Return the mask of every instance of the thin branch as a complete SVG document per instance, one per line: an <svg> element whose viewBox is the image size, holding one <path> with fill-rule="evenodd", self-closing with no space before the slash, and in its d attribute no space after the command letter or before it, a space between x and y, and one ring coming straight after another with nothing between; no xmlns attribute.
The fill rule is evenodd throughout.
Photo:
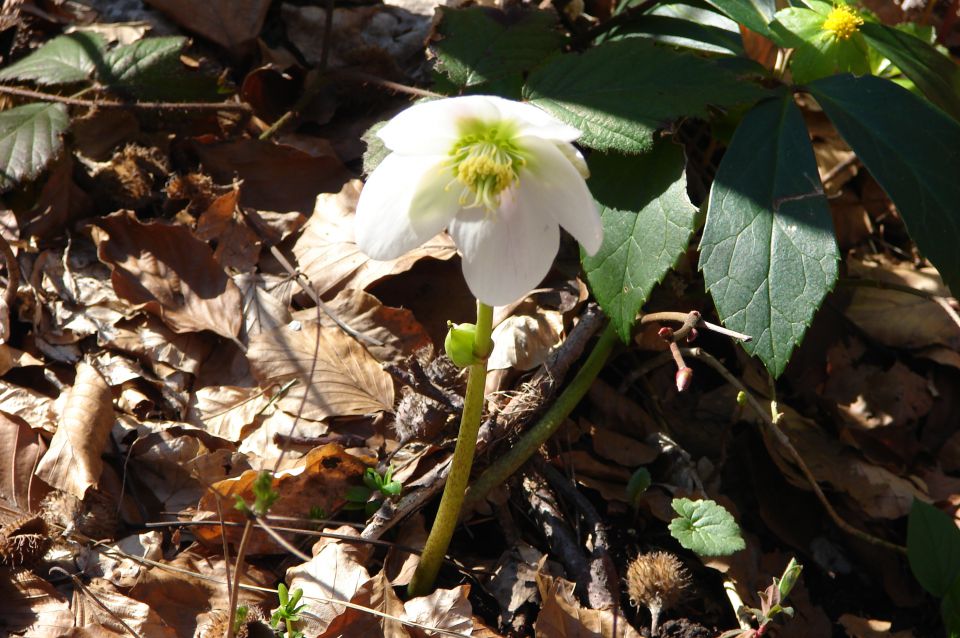
<svg viewBox="0 0 960 638"><path fill-rule="evenodd" d="M118 109L167 110L207 110L253 112L248 104L240 102L144 102L101 100L90 100L53 94L29 89L0 85L0 93L44 101L60 103L72 106L79 106L91 108Z"/></svg>
<svg viewBox="0 0 960 638"><path fill-rule="evenodd" d="M439 98L446 97L442 94L392 81L361 71L349 69L340 69L329 72L331 76L338 77L347 80L371 84L377 86L393 91L417 97Z"/></svg>
<svg viewBox="0 0 960 638"><path fill-rule="evenodd" d="M864 532L852 526L839 515L826 497L813 474L786 434L782 431L771 414L725 366L710 354L699 348L686 348L684 353L705 363L714 369L730 384L743 393L751 407L758 414L777 441L790 455L804 476L830 517L838 526L849 534L865 542L902 554L906 554L906 548Z"/></svg>

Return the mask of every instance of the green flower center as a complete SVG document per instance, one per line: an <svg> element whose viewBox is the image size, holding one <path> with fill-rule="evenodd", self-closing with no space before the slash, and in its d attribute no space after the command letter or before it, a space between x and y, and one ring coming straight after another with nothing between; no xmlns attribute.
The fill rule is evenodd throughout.
<svg viewBox="0 0 960 638"><path fill-rule="evenodd" d="M519 181L518 170L527 164L526 153L515 143L515 126L510 122L489 123L477 121L469 121L461 124L461 136L450 150L448 163L454 178L447 187L449 188L459 184L462 190L459 200L460 205L469 208L481 207L492 213L499 207L501 193Z"/></svg>

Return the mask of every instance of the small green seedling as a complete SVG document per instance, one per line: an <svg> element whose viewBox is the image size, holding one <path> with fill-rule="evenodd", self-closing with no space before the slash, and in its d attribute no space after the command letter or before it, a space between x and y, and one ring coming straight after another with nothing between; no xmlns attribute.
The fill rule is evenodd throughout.
<svg viewBox="0 0 960 638"><path fill-rule="evenodd" d="M270 623L271 627L276 630L282 620L286 628L286 632L280 635L289 638L303 638L303 632L294 630L293 624L301 619L300 612L307 606L304 604L298 604L303 594L303 590L299 588L289 592L285 584L279 583L277 592L280 605L277 609L272 612Z"/></svg>
<svg viewBox="0 0 960 638"><path fill-rule="evenodd" d="M380 498L371 499L372 496L378 493L387 498L398 496L402 490L402 484L392 478L393 469L391 465L382 476L373 468L367 468L363 477L364 485L349 488L345 496L347 503L343 508L349 510L358 510L363 509L368 516L372 514L379 508L384 499Z"/></svg>
<svg viewBox="0 0 960 638"><path fill-rule="evenodd" d="M233 627L234 635L238 634L241 628L246 622L249 611L249 607L245 605L239 605L234 614Z"/></svg>
<svg viewBox="0 0 960 638"><path fill-rule="evenodd" d="M273 480L271 472L263 471L258 474L252 485L252 489L255 499L254 504L251 506L244 501L241 496L237 495L235 507L239 511L257 516L264 516L267 514L274 503L280 496L279 492L273 489Z"/></svg>
<svg viewBox="0 0 960 638"><path fill-rule="evenodd" d="M759 625L756 629L735 629L723 633L719 638L759 638L766 635L771 623L780 613L793 618L794 611L792 607L782 605L796 583L803 567L792 557L780 578L773 577L773 583L763 592L758 592L761 602L761 608L746 608L741 612Z"/></svg>

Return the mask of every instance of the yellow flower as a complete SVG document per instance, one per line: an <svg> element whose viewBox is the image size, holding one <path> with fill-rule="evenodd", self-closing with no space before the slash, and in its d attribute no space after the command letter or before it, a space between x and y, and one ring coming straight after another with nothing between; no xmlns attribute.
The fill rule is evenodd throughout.
<svg viewBox="0 0 960 638"><path fill-rule="evenodd" d="M847 40L858 32L859 28L864 22L858 13L846 5L840 4L834 7L827 16L822 25L823 30L833 33L835 38L839 40Z"/></svg>

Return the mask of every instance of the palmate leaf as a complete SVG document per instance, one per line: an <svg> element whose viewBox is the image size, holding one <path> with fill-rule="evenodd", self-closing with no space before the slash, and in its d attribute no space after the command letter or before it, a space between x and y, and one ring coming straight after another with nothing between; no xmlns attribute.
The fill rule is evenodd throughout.
<svg viewBox="0 0 960 638"><path fill-rule="evenodd" d="M628 153L646 152L652 148L654 131L681 117L708 115L709 106L726 107L751 103L766 95L765 90L753 83L744 81L721 64L695 55L659 46L638 37L605 43L582 54L569 54L557 57L531 74L524 88L524 95L529 101L583 132L580 143L599 150L616 150Z"/></svg>
<svg viewBox="0 0 960 638"><path fill-rule="evenodd" d="M59 154L63 146L62 135L69 124L66 106L61 104L43 103L35 103L19 106L0 113L0 185L0 192L10 189L22 181L36 176Z"/></svg>
<svg viewBox="0 0 960 638"><path fill-rule="evenodd" d="M18 62L0 71L0 80L28 80L44 85L70 84L89 80L95 70L103 64L103 56L106 45L103 37L95 33L77 32L55 38Z"/></svg>
<svg viewBox="0 0 960 638"><path fill-rule="evenodd" d="M739 526L733 516L721 505L711 500L699 500L695 501L685 498L677 498L672 501L671 506L679 516L671 521L669 527L671 535L684 547L702 556L724 556L732 554L745 548L745 543Z"/></svg>
<svg viewBox="0 0 960 638"><path fill-rule="evenodd" d="M600 209L604 231L604 242L595 256L584 256L583 264L591 287L598 301L624 341L628 340L637 314L653 288L674 265L687 248L694 227L697 210L687 198L684 170L684 156L681 148L669 143L662 143L648 154L631 156L595 153L589 159L591 175L589 186Z"/></svg>
<svg viewBox="0 0 960 638"><path fill-rule="evenodd" d="M812 82L808 88L838 131L894 203L919 249L937 268L943 280L954 294L960 294L960 252L956 245L960 232L960 180L957 175L960 164L960 124L921 98L891 81L871 76L856 78L850 75L840 75Z"/></svg>
<svg viewBox="0 0 960 638"><path fill-rule="evenodd" d="M811 320L837 278L839 257L830 215L804 121L790 94L785 91L780 99L766 101L750 111L739 126L719 168L711 190L707 218L702 237L700 267L721 319L728 327L752 336L754 341L743 344L747 351L759 357L774 378L783 372L795 347L800 343Z"/></svg>

